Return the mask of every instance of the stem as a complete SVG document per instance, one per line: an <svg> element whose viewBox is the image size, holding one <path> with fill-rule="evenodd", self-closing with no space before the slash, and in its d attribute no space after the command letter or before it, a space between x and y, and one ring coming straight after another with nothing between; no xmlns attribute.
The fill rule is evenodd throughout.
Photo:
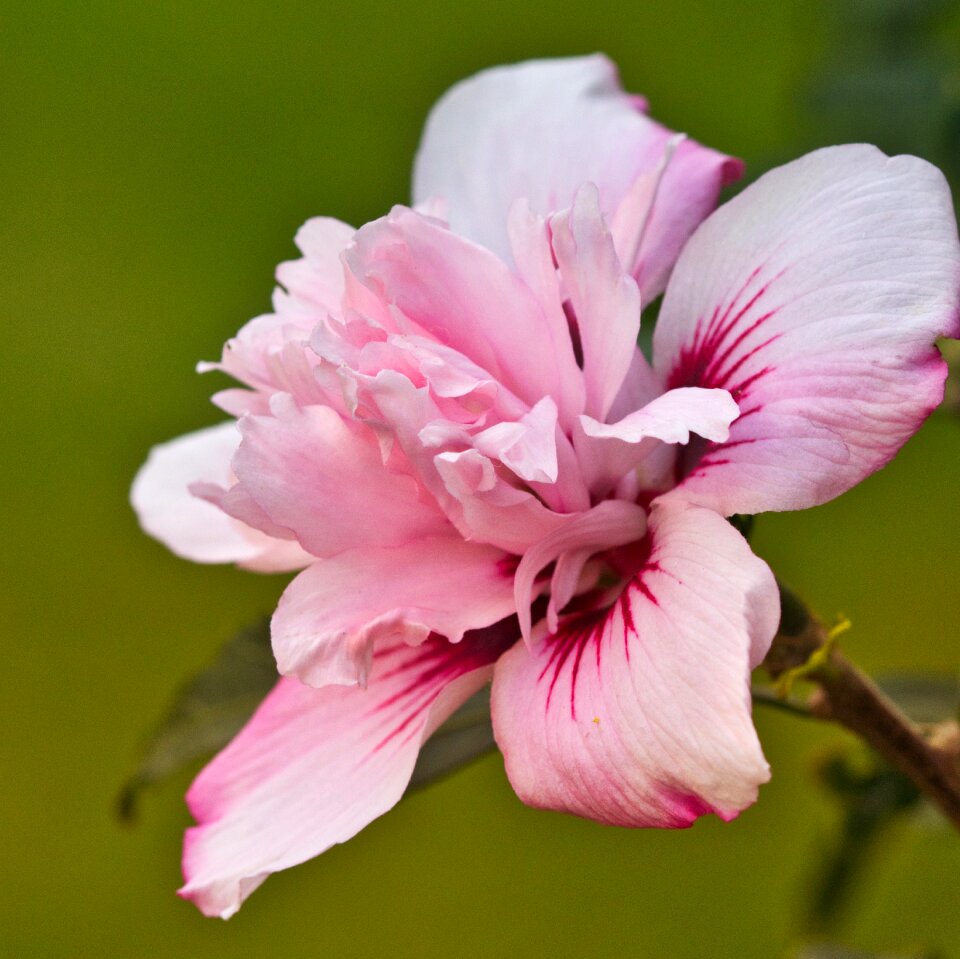
<svg viewBox="0 0 960 959"><path fill-rule="evenodd" d="M805 702L793 697L782 698L773 689L754 685L751 691L751 697L754 704L759 705L807 719L819 718L812 713L809 707Z"/></svg>
<svg viewBox="0 0 960 959"><path fill-rule="evenodd" d="M808 702L809 712L816 717L834 721L860 736L893 766L906 776L960 829L960 730L955 722L942 723L931 727L922 727L912 721L854 664L832 644L820 663L811 667L811 656L828 646L828 631L801 601L781 585L782 615L780 629L764 662L766 669L775 680L788 671L803 668L803 678L818 685Z"/></svg>

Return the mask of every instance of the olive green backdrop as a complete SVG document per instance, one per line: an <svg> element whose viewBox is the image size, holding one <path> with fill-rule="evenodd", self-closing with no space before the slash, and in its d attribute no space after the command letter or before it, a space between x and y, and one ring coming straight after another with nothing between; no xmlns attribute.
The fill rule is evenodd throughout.
<svg viewBox="0 0 960 959"><path fill-rule="evenodd" d="M427 108L450 83L488 64L603 49L620 63L627 87L647 94L659 119L761 165L818 140L818 128L798 103L833 39L812 0L476 2L50 2L33 1L0 12L0 275L4 320L0 361L3 657L0 671L3 771L0 781L0 954L19 957L595 957L774 957L795 939L812 865L831 840L838 814L811 777L811 765L843 735L766 711L756 717L775 776L756 806L730 826L707 820L686 833L628 832L523 808L508 788L497 756L411 799L348 844L268 882L229 923L205 919L175 896L187 774L146 796L139 825L123 829L111 818L114 794L175 685L209 660L222 638L273 606L284 580L185 564L140 534L127 503L128 484L151 444L220 419L206 399L221 381L192 371L248 318L269 308L273 265L294 253L291 237L306 216L323 213L360 223L407 199L411 160ZM844 646L870 670L957 665L960 421L940 413L891 467L839 501L811 512L760 519L755 547L825 615L847 612L855 625ZM960 943L956 890L960 843L930 815L905 822L887 837L853 903L843 939L872 949L934 942L950 954Z"/></svg>

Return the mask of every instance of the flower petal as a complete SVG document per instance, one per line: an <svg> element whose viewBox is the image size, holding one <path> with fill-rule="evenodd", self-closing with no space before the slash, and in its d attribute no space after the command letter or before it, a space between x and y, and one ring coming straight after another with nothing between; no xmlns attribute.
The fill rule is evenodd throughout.
<svg viewBox="0 0 960 959"><path fill-rule="evenodd" d="M254 318L226 343L219 362L202 362L197 366L200 373L218 369L249 386L250 390L232 388L215 394L213 401L225 411L238 417L250 412L261 414L267 412L269 396L277 392L291 393L303 402L339 405L337 396L325 390L315 377L317 358L307 347L311 332L333 312L339 312L344 291L344 271L340 256L355 232L353 228L333 218L314 218L300 227L295 239L304 255L301 259L279 264L276 277L287 289L275 288L273 297L274 313Z"/></svg>
<svg viewBox="0 0 960 959"><path fill-rule="evenodd" d="M533 294L542 309L551 340L554 353L560 361L557 372L559 392L553 395L558 407L560 425L568 430L575 418L585 407L585 390L582 372L578 364L571 337L569 321L565 312L552 243L550 224L547 218L532 212L525 197L514 202L508 214L508 236L516 273Z"/></svg>
<svg viewBox="0 0 960 959"><path fill-rule="evenodd" d="M640 295L635 281L623 271L610 233L601 214L596 186L589 184L578 190L572 208L551 218L553 248L568 297L576 320L583 356L583 373L586 392L585 413L602 421L620 390L630 366L640 327Z"/></svg>
<svg viewBox="0 0 960 959"><path fill-rule="evenodd" d="M234 480L229 463L240 442L240 435L234 421L197 431L154 447L135 478L130 498L143 529L179 556L200 563L237 563L247 568L267 572L299 569L314 559L295 543L271 537L236 520L211 503L190 493L190 486L207 483L229 486Z"/></svg>
<svg viewBox="0 0 960 959"><path fill-rule="evenodd" d="M285 591L272 620L273 647L280 672L317 687L333 683L348 685L367 681L373 644L395 638L411 644L423 642L432 631L457 644L467 631L487 627L513 613L513 564L503 551L453 537L427 539L394 549L363 548L351 550L315 563L295 578Z"/></svg>
<svg viewBox="0 0 960 959"><path fill-rule="evenodd" d="M467 539L491 544L517 554L565 522L564 518L531 493L511 485L498 475L493 462L475 449L437 449L449 439L455 440L461 432L458 427L440 422L443 418L427 387L415 387L407 377L393 370L383 370L375 376L369 377L344 371L371 423L378 421L402 450L417 475L461 534ZM566 445L559 444L556 452L561 455Z"/></svg>
<svg viewBox="0 0 960 959"><path fill-rule="evenodd" d="M297 232L295 241L304 256L300 259L281 263L276 269L276 278L290 294L315 306L321 314L339 311L344 291L344 276L340 256L351 240L355 231L352 226L330 217L317 217L307 221Z"/></svg>
<svg viewBox="0 0 960 959"><path fill-rule="evenodd" d="M451 500L445 508L456 526L467 539L491 544L511 553L520 554L531 545L566 523L572 514L560 514L549 509L536 497L527 491L515 488L498 476L492 462L476 450L470 449L458 453L444 452L434 456L436 470Z"/></svg>
<svg viewBox="0 0 960 959"><path fill-rule="evenodd" d="M237 737L201 772L188 793L187 802L199 825L187 831L183 863L186 882L179 895L191 900L206 914L229 918L270 873L298 864L349 838L395 805L407 787L421 744L462 703L489 679L492 662L516 636L515 629L496 628L468 636L456 646L434 636L416 648L397 641L377 648L368 688L333 686L317 689L283 678Z"/></svg>
<svg viewBox="0 0 960 959"><path fill-rule="evenodd" d="M614 424L600 423L587 416L580 417L587 436L635 444L649 438L672 444L689 444L692 433L719 443L728 437L730 424L738 417L739 411L728 391L720 389L678 388L667 392Z"/></svg>
<svg viewBox="0 0 960 959"><path fill-rule="evenodd" d="M625 379L607 415L607 421L615 422L640 408L664 392L664 386L640 349L636 346L630 351L631 361Z"/></svg>
<svg viewBox="0 0 960 959"><path fill-rule="evenodd" d="M685 243L700 224L714 210L721 189L739 179L744 169L742 162L704 147L692 140L685 138L673 149L674 139L664 130L664 142L657 147L662 151L670 151L665 169L658 180L652 209L631 229L630 210L624 200L611 222L617 247L625 266L637 280L644 305L663 292L673 267ZM626 238L639 229L642 233L635 258L631 260ZM652 161L649 168L656 169Z"/></svg>
<svg viewBox="0 0 960 959"><path fill-rule="evenodd" d="M569 559L557 569L562 574L558 579L564 586L557 592L564 602L570 598L569 581L577 577L571 574L571 566L576 568L576 575L589 554L625 545L642 539L646 530L646 512L638 504L617 500L606 500L584 513L569 516L566 522L526 550L517 568L514 585L516 605L522 636L527 643L531 642L531 607L536 579L545 567L567 554L574 554L577 560ZM552 622L560 610L556 597L552 597L548 615Z"/></svg>
<svg viewBox="0 0 960 959"><path fill-rule="evenodd" d="M519 642L496 666L492 698L494 728L511 783L523 801L533 806L569 812L614 825L680 827L711 811L728 820L755 800L758 787L769 775L751 720L749 671L762 657L776 629L779 615L778 593L772 574L733 527L710 510L667 502L651 510L649 558L611 608L574 615L533 649Z"/></svg>
<svg viewBox="0 0 960 959"><path fill-rule="evenodd" d="M409 332L424 331L469 358L531 406L546 396L560 397L578 373L568 331L558 330L525 283L491 252L449 231L442 224L399 206L389 216L361 228L344 258L355 278L382 299L384 303L399 310L413 327Z"/></svg>
<svg viewBox="0 0 960 959"><path fill-rule="evenodd" d="M739 414L738 406L727 391L695 388L678 388L664 393L614 424L605 424L587 416L580 417L579 429L575 433L575 443L582 469L595 495L606 495L631 471L643 462L663 444L690 444L691 433L716 443L728 439L730 426ZM637 477L638 489L657 489L654 476Z"/></svg>
<svg viewBox="0 0 960 959"><path fill-rule="evenodd" d="M436 195L448 201L450 228L508 259L507 215L515 199L526 198L535 213L546 214L570 207L577 189L588 180L598 185L603 213L611 218L638 178L658 172L673 134L643 114L644 101L621 90L615 66L601 55L577 58L535 61L487 70L453 87L438 101L428 120L415 164L414 197L418 203ZM658 292L685 239L714 206L721 185L740 176L740 163L688 140L678 147L658 188L652 215L640 217L635 228L647 225L636 263L627 265L650 296Z"/></svg>
<svg viewBox="0 0 960 959"><path fill-rule="evenodd" d="M272 417L247 416L242 422L243 441L234 459L234 468L241 486L276 525L292 530L306 549L317 556L328 556L360 546L398 546L430 535L441 535L450 527L442 513L425 493L422 497L414 477L385 469L375 437L365 427L345 422L337 411L318 406L299 408L287 394L276 394L271 400Z"/></svg>
<svg viewBox="0 0 960 959"><path fill-rule="evenodd" d="M933 339L959 333L960 255L950 192L940 172L925 162L909 156L888 158L869 145L823 149L767 174L712 216L691 240L675 268L654 335L655 366L669 385L728 389L742 410L726 443L707 448L703 457L689 462L681 495L727 514L806 508L835 497L887 463L941 399L945 369Z"/></svg>
<svg viewBox="0 0 960 959"><path fill-rule="evenodd" d="M473 439L475 448L486 456L497 459L519 477L527 481L549 484L556 483L558 476L558 466L556 436L557 428L557 408L552 398L547 395L517 421L500 423L477 434Z"/></svg>

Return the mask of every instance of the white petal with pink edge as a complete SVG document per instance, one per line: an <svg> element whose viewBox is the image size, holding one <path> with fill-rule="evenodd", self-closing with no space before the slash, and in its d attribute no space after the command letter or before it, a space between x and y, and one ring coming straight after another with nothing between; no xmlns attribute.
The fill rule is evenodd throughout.
<svg viewBox="0 0 960 959"><path fill-rule="evenodd" d="M423 642L432 631L457 644L466 631L490 626L514 612L513 576L515 559L492 547L463 541L459 536L424 539L396 549L358 548L315 563L297 576L285 591L271 622L273 647L280 672L315 687L331 684L366 684L374 645L394 638L412 644Z"/></svg>
<svg viewBox="0 0 960 959"><path fill-rule="evenodd" d="M776 630L779 614L778 592L772 574L733 527L712 511L685 504L655 504L650 517L650 557L611 608L571 616L533 649L518 643L496 666L492 698L494 728L512 785L525 803L623 826L683 827L709 811L729 820L755 800L758 787L769 775L751 720L749 671L763 656Z"/></svg>
<svg viewBox="0 0 960 959"><path fill-rule="evenodd" d="M241 440L236 423L232 421L185 435L153 448L134 480L131 492L131 501L143 528L178 556L200 563L237 563L252 570L270 572L299 569L314 559L293 542L271 537L229 516L215 505L193 494L189 488L196 484L210 483L225 487L232 485L231 459Z"/></svg>
<svg viewBox="0 0 960 959"><path fill-rule="evenodd" d="M655 366L668 385L726 388L742 410L729 437L686 465L689 474L677 494L727 514L805 508L830 500L887 463L941 399L945 368L933 341L940 335L957 335L960 300L960 251L949 188L938 170L913 156L887 157L869 145L822 149L767 174L712 216L689 242L673 273L654 335Z"/></svg>
<svg viewBox="0 0 960 959"><path fill-rule="evenodd" d="M291 679L282 679L238 736L198 775L186 798L198 825L187 832L183 860L185 881L179 895L191 900L207 915L229 918L269 874L302 862L351 837L395 805L407 788L421 744L454 710L489 679L492 663L517 634L496 629L468 636L456 646L434 637L415 647L396 641L376 649L369 686L311 688Z"/></svg>
<svg viewBox="0 0 960 959"><path fill-rule="evenodd" d="M447 200L451 228L508 259L507 217L514 200L526 198L534 212L543 215L570 207L577 189L588 180L598 185L603 213L611 218L639 178L658 174L674 134L645 116L643 99L622 92L614 65L600 54L586 57L529 62L487 70L453 87L436 103L427 123L415 164L413 193L416 203L435 196ZM635 263L627 264L628 271L639 277L645 296L658 293L684 241L715 204L721 186L740 176L742 164L688 140L677 148L658 187L652 213L631 202L635 231L647 224ZM625 216L621 221L621 235L631 232ZM637 247L627 235L623 246Z"/></svg>

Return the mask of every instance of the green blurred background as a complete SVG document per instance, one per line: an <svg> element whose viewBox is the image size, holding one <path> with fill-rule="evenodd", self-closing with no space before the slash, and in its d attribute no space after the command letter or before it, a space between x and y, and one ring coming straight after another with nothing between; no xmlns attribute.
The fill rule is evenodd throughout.
<svg viewBox="0 0 960 959"><path fill-rule="evenodd" d="M122 829L111 816L114 795L176 684L208 662L222 639L273 606L283 580L183 563L140 534L127 503L128 484L151 444L222 418L206 399L221 382L192 371L248 318L269 308L273 265L294 254L291 237L306 216L324 213L360 224L407 198L411 160L426 111L450 83L488 64L603 49L619 62L627 87L647 94L659 119L762 167L824 141L871 138L948 163L957 159L958 19L951 3L877 1L841 5L800 0L479 3L117 2L8 2L0 16L2 297L7 317L2 366L4 543L0 591L4 628L0 955L22 957L500 957L776 957L798 940L815 865L835 839L839 811L811 774L820 757L846 741L837 731L764 711L756 717L775 776L757 805L730 826L707 820L682 833L628 832L526 809L513 797L495 755L404 803L347 845L267 882L229 924L205 919L175 896L187 774L146 795L139 824ZM844 611L855 624L844 645L869 671L957 667L960 421L940 412L889 468L837 502L804 514L763 517L754 536L757 550L825 616ZM960 956L960 919L956 893L960 842L930 815L906 818L884 836L836 936L876 951L930 944Z"/></svg>

